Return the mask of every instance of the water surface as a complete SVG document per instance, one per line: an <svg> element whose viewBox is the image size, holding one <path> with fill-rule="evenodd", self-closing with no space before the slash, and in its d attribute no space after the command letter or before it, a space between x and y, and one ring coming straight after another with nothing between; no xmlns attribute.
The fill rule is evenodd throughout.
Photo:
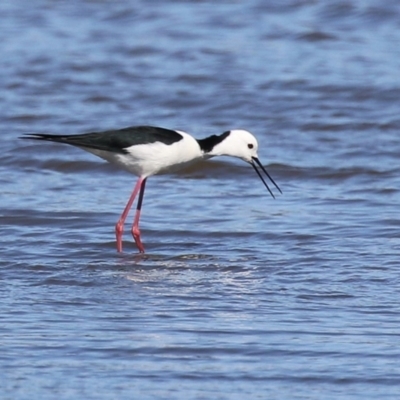
<svg viewBox="0 0 400 400"><path fill-rule="evenodd" d="M398 294L400 290L399 145L400 51L399 9L396 2L349 1L332 3L307 1L266 2L255 0L245 2L175 1L149 3L142 1L108 2L87 1L63 2L39 1L35 3L2 1L0 101L2 152L0 167L1 208L0 293L2 307L0 329L0 388L3 399L116 399L206 399L281 398L300 399L398 399L400 391L399 308ZM248 129L258 137L260 158L284 192L273 201L250 166L237 160L217 159L170 176L153 177L148 180L141 223L142 237L147 253L139 256L126 228L123 255L115 251L114 226L137 179L80 150L56 144L24 141L17 138L27 132L75 133L148 124L187 131L199 138L236 128Z"/></svg>

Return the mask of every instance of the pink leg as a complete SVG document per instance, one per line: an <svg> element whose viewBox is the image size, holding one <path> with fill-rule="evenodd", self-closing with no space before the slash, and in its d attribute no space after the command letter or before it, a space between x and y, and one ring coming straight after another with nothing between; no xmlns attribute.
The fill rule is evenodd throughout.
<svg viewBox="0 0 400 400"><path fill-rule="evenodd" d="M141 186L139 196L136 212L133 224L131 230L133 237L138 248L140 253L145 253L144 248L140 238L139 222L141 210L146 183L146 179L144 179Z"/></svg>
<svg viewBox="0 0 400 400"><path fill-rule="evenodd" d="M122 252L122 237L124 226L125 221L132 206L134 200L145 179L141 178L139 178L131 195L122 214L115 227L117 246L117 250L118 252Z"/></svg>

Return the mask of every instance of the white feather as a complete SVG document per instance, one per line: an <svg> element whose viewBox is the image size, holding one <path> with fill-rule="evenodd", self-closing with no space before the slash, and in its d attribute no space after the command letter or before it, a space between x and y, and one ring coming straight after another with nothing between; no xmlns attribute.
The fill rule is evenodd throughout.
<svg viewBox="0 0 400 400"><path fill-rule="evenodd" d="M202 159L204 155L201 150L197 141L187 133L179 131L184 139L169 145L159 142L132 146L125 149L128 153L115 153L94 149L84 148L88 151L112 163L117 165L133 174L144 178L153 175L176 171Z"/></svg>

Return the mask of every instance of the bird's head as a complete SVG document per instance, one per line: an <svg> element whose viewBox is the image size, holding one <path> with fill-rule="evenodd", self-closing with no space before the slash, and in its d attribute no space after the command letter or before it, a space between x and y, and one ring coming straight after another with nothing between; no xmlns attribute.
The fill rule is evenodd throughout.
<svg viewBox="0 0 400 400"><path fill-rule="evenodd" d="M231 130L224 133L219 137L224 139L217 143L208 154L210 156L230 156L239 158L251 164L259 177L272 196L275 197L261 174L257 167L258 166L270 180L278 190L282 193L279 187L266 170L258 158L258 143L256 138L249 131L238 129Z"/></svg>
<svg viewBox="0 0 400 400"><path fill-rule="evenodd" d="M208 154L211 156L229 156L236 157L242 159L247 162L252 163L253 157L257 158L258 143L256 138L249 132L245 130L236 129L225 132L221 135L225 138L215 146Z"/></svg>

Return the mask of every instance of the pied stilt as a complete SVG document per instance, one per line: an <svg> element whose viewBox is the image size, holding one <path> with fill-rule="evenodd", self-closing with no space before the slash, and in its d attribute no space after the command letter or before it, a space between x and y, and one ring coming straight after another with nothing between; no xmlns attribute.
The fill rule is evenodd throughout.
<svg viewBox="0 0 400 400"><path fill-rule="evenodd" d="M122 214L115 227L117 246L118 253L122 251L122 235L125 221L136 197L139 194L136 212L131 231L139 252L144 253L144 248L140 238L139 221L147 177L163 173L173 172L197 161L217 156L230 156L239 158L251 164L270 194L274 197L273 193L264 179L257 166L262 170L278 190L282 194L279 187L268 173L257 157L258 143L255 137L248 131L238 129L227 131L219 135L215 135L199 140L184 132L149 126L136 126L122 129L74 135L29 134L21 137L25 139L33 139L64 143L75 146L94 154L122 168L139 177L137 182Z"/></svg>

